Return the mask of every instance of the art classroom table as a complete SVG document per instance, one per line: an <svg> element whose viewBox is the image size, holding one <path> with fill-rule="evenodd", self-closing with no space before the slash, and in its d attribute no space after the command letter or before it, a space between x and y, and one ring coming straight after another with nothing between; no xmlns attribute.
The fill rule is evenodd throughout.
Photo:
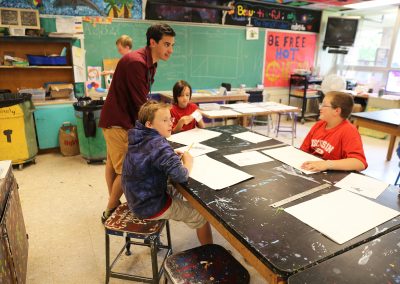
<svg viewBox="0 0 400 284"><path fill-rule="evenodd" d="M331 283L400 283L400 230L396 230L382 236L344 253L294 275L288 278L288 284L306 283L310 284Z"/></svg>
<svg viewBox="0 0 400 284"><path fill-rule="evenodd" d="M211 115L208 111L200 110L201 114L205 117L212 120L213 126L215 119L224 119L226 126L226 119L231 118L242 118L242 126L247 126L247 119L250 118L251 130L253 126L253 121L255 117L260 116L267 116L267 117L273 114L282 114L291 113L293 114L292 125L291 127L292 131L292 146L294 142L295 133L296 129L295 125L297 117L297 113L301 111L299 108L294 108L291 106L287 106L287 109L281 108L275 110L271 109L267 110L264 112L244 113L236 112L236 114L225 114L223 113L219 114L218 111L214 111ZM270 124L268 121L267 126L267 135L271 134L270 133ZM279 104L281 107L285 105ZM231 109L234 111L236 109ZM221 105L222 107L225 105Z"/></svg>
<svg viewBox="0 0 400 284"><path fill-rule="evenodd" d="M378 236L400 227L400 219L393 219L341 245L334 242L315 230L284 211L279 209L273 209L269 205L293 195L310 189L329 181L333 183L338 181L348 174L347 172L333 172L304 175L298 171L278 161L242 167L237 166L222 156L248 149L274 145L280 143L274 139L254 144L230 135L249 130L240 126L234 125L207 128L223 133L217 137L201 143L219 149L206 155L212 158L253 175L254 178L219 191L215 191L191 178L188 185L177 185L178 189L193 206L225 237L270 284L283 282L296 271L307 268ZM400 211L400 204L397 198L398 188L391 185L377 198L377 202L386 206ZM290 203L283 207L291 206L330 192L337 188L330 187Z"/></svg>
<svg viewBox="0 0 400 284"><path fill-rule="evenodd" d="M350 116L355 119L353 123L358 127L364 127L384 132L390 134L390 140L386 159L390 162L395 144L396 137L400 135L400 109L388 109L386 110L375 111L369 112L364 112L354 113Z"/></svg>
<svg viewBox="0 0 400 284"><path fill-rule="evenodd" d="M216 95L209 92L199 92L197 93L192 93L191 102L196 103L204 102L235 101L242 101L247 102L250 95L246 93L242 94L241 94L237 92L229 92L228 95ZM172 92L160 92L161 100L165 102L171 102L173 101L173 97Z"/></svg>

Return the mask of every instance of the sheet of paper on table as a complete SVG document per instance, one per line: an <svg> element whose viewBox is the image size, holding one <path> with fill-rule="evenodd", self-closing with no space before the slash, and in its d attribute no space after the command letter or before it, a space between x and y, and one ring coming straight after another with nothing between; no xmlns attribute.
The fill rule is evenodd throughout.
<svg viewBox="0 0 400 284"><path fill-rule="evenodd" d="M233 136L240 139L248 141L252 143L257 143L267 141L271 139L270 137L266 137L266 136L255 133L254 132L246 131L247 132L243 132L231 135Z"/></svg>
<svg viewBox="0 0 400 284"><path fill-rule="evenodd" d="M367 197L376 199L376 198L390 185L382 181L363 175L355 173L351 173L334 185L337 187L342 188Z"/></svg>
<svg viewBox="0 0 400 284"><path fill-rule="evenodd" d="M198 143L193 143L192 147L190 148L189 153L190 154L194 157L200 156L210 152L217 151L218 149L202 144ZM180 150L178 151L185 152L191 146L189 145L188 145L175 149L176 150Z"/></svg>
<svg viewBox="0 0 400 284"><path fill-rule="evenodd" d="M337 243L342 244L364 233L389 220L399 215L400 212L379 204L364 197L345 190L341 189L304 202L285 209L285 211L328 237Z"/></svg>
<svg viewBox="0 0 400 284"><path fill-rule="evenodd" d="M206 155L202 155L194 158L193 161L193 167L191 172L190 177L201 183L215 190L220 190L224 188L228 187L246 180L252 178L253 176L211 158Z"/></svg>
<svg viewBox="0 0 400 284"><path fill-rule="evenodd" d="M249 152L245 152L228 155L225 155L224 157L236 164L240 166L244 166L257 164L269 162L274 160L259 152L255 151L251 151Z"/></svg>
<svg viewBox="0 0 400 284"><path fill-rule="evenodd" d="M193 143L206 141L207 140L217 137L222 134L219 132L213 131L199 128L195 128L187 131L183 131L176 134L171 135L167 140L185 145L189 145Z"/></svg>
<svg viewBox="0 0 400 284"><path fill-rule="evenodd" d="M301 166L304 162L309 161L321 161L323 160L308 153L302 151L292 146L286 146L288 147L283 147L261 151L264 153L273 158L293 167L307 174L311 174L315 172L302 169Z"/></svg>

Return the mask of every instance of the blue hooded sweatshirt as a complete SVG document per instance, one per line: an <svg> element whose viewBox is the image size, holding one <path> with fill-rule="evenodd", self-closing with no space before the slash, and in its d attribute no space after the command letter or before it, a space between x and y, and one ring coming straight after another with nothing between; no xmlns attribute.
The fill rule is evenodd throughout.
<svg viewBox="0 0 400 284"><path fill-rule="evenodd" d="M183 166L179 157L164 137L159 134L157 130L146 127L137 120L135 127L128 131L128 138L129 144L122 171L122 184L124 193L131 211L140 218L149 218L156 215L165 208L170 198L167 192L167 180L169 176L174 182L181 183L187 182L189 174L187 169Z"/></svg>

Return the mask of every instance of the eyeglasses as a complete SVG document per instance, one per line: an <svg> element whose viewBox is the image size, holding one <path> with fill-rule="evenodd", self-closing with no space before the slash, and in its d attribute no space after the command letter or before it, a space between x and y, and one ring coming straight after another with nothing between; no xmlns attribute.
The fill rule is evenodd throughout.
<svg viewBox="0 0 400 284"><path fill-rule="evenodd" d="M162 121L165 123L171 123L169 122L174 123L175 119L176 118L172 117L169 119L163 119Z"/></svg>
<svg viewBox="0 0 400 284"><path fill-rule="evenodd" d="M336 108L331 105L327 105L319 104L319 109L326 108L327 107L332 108Z"/></svg>

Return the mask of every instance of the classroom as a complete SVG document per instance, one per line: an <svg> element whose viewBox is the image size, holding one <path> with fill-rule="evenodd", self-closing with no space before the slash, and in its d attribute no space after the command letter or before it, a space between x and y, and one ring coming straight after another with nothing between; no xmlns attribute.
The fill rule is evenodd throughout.
<svg viewBox="0 0 400 284"><path fill-rule="evenodd" d="M123 0L64 1L60 0L0 0L0 230L0 283L58 284L87 283L290 283L398 283L400 279L400 6L400 0Z"/></svg>

